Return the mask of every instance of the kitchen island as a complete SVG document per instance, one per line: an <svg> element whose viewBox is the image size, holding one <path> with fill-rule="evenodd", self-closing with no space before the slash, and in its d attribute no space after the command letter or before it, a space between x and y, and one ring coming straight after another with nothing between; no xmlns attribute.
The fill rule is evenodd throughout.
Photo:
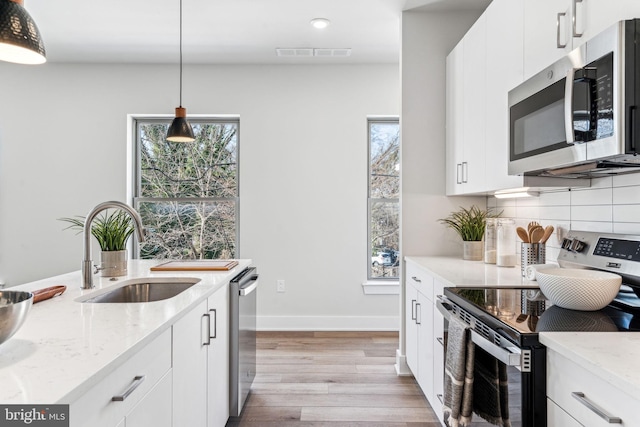
<svg viewBox="0 0 640 427"><path fill-rule="evenodd" d="M66 293L33 305L22 328L11 338L0 346L0 404L39 404L72 403L84 396L147 346L159 340L162 335L171 338L171 327L208 300L213 294L227 286L230 279L251 264L251 260L239 260L239 264L229 271L181 271L151 272L150 268L158 264L159 260L129 260L128 275L114 279L94 276L95 289L81 289L81 275L79 271L17 286L10 289L31 291L57 285L67 285ZM95 294L100 294L126 280L146 277L163 278L175 277L199 279L197 283L174 297L165 300L143 303L96 303L80 302Z"/></svg>

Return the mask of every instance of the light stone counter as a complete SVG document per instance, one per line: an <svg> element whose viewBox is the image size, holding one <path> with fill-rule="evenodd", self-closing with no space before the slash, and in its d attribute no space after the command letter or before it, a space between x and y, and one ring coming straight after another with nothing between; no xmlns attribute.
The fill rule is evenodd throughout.
<svg viewBox="0 0 640 427"><path fill-rule="evenodd" d="M512 267L498 267L494 264L486 264L481 261L466 261L458 257L436 256L423 257L413 256L408 256L404 259L428 270L446 287L538 287L536 282L522 278L521 273L520 266Z"/></svg>
<svg viewBox="0 0 640 427"><path fill-rule="evenodd" d="M95 289L81 290L81 275L79 271L50 278L11 288L10 290L35 290L57 285L66 285L68 290L62 295L33 305L22 328L11 338L0 346L0 401L4 404L40 404L69 403L75 400L91 387L106 377L125 361L198 304L223 286L227 285L230 279L251 264L251 260L239 260L239 265L230 271L214 272L187 271L183 272L151 272L149 268L161 262L157 260L130 260L127 276L114 281L95 275L94 280ZM87 298L89 293L102 292L109 287L116 287L124 280L141 277L194 277L202 280L175 297L158 302L121 304L105 303L82 303L75 300Z"/></svg>
<svg viewBox="0 0 640 427"><path fill-rule="evenodd" d="M542 332L538 335L541 343L549 349L558 353L589 371L624 392L636 398L640 398L640 371L635 366L640 357L640 334L632 332Z"/></svg>

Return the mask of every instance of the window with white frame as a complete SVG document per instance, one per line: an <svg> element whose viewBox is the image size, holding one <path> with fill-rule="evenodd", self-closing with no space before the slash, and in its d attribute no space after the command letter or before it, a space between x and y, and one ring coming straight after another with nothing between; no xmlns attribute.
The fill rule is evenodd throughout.
<svg viewBox="0 0 640 427"><path fill-rule="evenodd" d="M172 118L135 118L134 122L135 142L135 175L134 204L141 216L147 232L146 240L139 247L139 257L145 259L195 259L234 258L238 252L239 185L238 168L239 119L189 118L196 140L189 143L168 142L165 135Z"/></svg>
<svg viewBox="0 0 640 427"><path fill-rule="evenodd" d="M397 280L399 276L399 235L400 151L399 120L396 118L368 119L368 133L369 161L368 174L369 178L368 195L368 279L390 279Z"/></svg>

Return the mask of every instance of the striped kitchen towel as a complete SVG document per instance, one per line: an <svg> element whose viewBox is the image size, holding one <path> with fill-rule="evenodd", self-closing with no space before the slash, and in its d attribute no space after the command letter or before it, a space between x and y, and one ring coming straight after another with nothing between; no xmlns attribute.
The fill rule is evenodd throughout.
<svg viewBox="0 0 640 427"><path fill-rule="evenodd" d="M445 422L449 427L463 427L471 425L473 404L473 383L475 346L470 338L469 326L456 316L452 315L449 320L447 347L445 364L444 395L443 407Z"/></svg>

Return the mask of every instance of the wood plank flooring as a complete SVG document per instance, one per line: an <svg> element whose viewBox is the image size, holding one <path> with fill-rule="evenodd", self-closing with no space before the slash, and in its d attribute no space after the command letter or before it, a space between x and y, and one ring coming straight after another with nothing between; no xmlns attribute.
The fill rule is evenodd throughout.
<svg viewBox="0 0 640 427"><path fill-rule="evenodd" d="M395 352L398 347L398 334L394 332L259 332L257 340L257 373L251 393L246 403L241 417L230 419L226 427L440 427L436 416L413 378L397 376L394 369Z"/></svg>

